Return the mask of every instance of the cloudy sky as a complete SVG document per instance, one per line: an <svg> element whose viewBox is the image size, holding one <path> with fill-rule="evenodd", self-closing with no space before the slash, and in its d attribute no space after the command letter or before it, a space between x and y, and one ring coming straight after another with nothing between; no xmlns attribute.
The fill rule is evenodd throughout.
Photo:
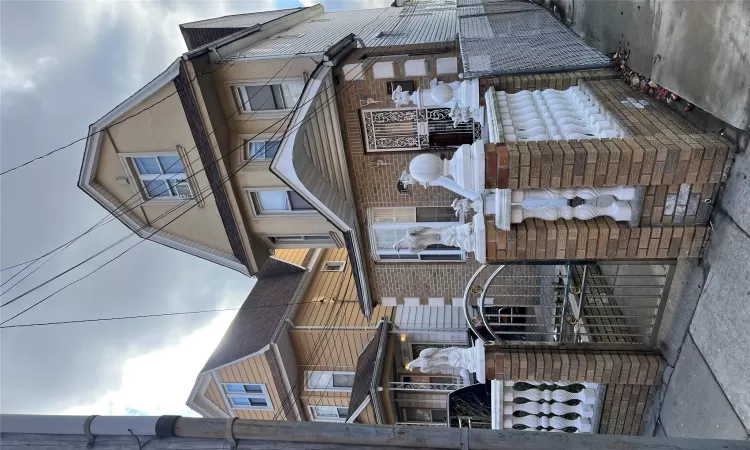
<svg viewBox="0 0 750 450"><path fill-rule="evenodd" d="M314 4L309 0L185 1L176 3L123 1L45 2L0 0L0 169L7 169L85 135L88 126L167 67L185 49L177 24L222 15ZM1 413L90 414L190 414L184 404L198 371L220 338L234 314L224 313L174 317L0 330L0 409ZM252 280L222 267L146 241L89 278L65 290L12 322L25 323L234 307L239 306L252 287ZM84 147L81 143L0 179L0 266L4 268L37 257L80 234L106 216L106 212L75 186ZM5 301L73 265L130 232L116 220L81 239L3 297ZM136 242L133 237L88 264L0 311L0 317L7 318L72 281ZM387 6L391 0L322 0L327 11ZM3 282L14 274L15 270L2 271ZM5 292L18 277L1 288Z"/></svg>

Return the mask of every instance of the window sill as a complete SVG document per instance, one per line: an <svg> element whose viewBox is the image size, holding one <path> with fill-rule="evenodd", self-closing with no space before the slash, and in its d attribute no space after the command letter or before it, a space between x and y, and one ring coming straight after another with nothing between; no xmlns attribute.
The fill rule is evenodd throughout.
<svg viewBox="0 0 750 450"><path fill-rule="evenodd" d="M239 120L258 119L280 119L284 118L292 113L293 109L287 109L283 110L274 110L252 111L244 111L236 113L235 119Z"/></svg>

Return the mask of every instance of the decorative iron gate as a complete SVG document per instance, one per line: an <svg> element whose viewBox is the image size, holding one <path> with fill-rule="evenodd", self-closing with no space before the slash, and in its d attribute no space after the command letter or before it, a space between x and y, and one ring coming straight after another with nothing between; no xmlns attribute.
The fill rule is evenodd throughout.
<svg viewBox="0 0 750 450"><path fill-rule="evenodd" d="M667 263L598 263L580 264L572 263L562 265L525 265L483 266L475 274L467 288L464 300L465 315L471 329L488 344L536 344L597 346L610 348L619 347L654 348L675 265Z"/></svg>
<svg viewBox="0 0 750 450"><path fill-rule="evenodd" d="M378 109L362 110L362 118L364 125L366 148L368 152L426 150L432 147L456 147L465 143L471 144L476 140L481 138L481 125L472 121L461 123L454 127L449 108L434 108L430 109Z"/></svg>

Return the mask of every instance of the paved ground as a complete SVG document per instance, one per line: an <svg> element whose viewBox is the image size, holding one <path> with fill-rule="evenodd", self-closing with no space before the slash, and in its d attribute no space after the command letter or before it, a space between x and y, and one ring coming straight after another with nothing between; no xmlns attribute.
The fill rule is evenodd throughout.
<svg viewBox="0 0 750 450"><path fill-rule="evenodd" d="M747 440L750 427L750 150L747 133L729 128L705 112L695 111L689 118L710 132L726 131L728 137L736 139L745 150L738 154L712 221L713 229L710 243L700 263L681 261L677 268L659 335L659 343L669 368L665 371L661 408L653 411L652 425L657 435L671 437L708 437ZM550 0L563 18L590 44L605 53L625 47L632 52L628 63L634 69L735 126L747 128L750 120L750 1L711 1L679 2L663 0Z"/></svg>
<svg viewBox="0 0 750 450"><path fill-rule="evenodd" d="M684 270L687 277L675 299L670 298L672 313L667 312L665 317L672 317L672 323L665 323L662 339L665 358L670 367L665 374L662 402L656 434L671 437L710 437L732 439L747 439L750 426L750 307L750 220L750 149L738 154L713 222L713 231L709 245L700 266L687 266ZM680 347L675 344L684 335L684 341ZM675 278L675 285L679 287L680 281Z"/></svg>

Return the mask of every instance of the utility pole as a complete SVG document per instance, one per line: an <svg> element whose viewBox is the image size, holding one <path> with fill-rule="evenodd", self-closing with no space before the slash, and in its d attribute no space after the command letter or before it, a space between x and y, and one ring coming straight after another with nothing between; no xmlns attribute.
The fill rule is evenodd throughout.
<svg viewBox="0 0 750 450"><path fill-rule="evenodd" d="M638 450L715 450L750 449L750 441L687 439L661 439L644 437L562 433L551 433L439 427L395 426L313 422L265 421L230 419L191 418L176 416L144 417L132 416L58 416L0 415L0 444L4 450L65 450L84 449L107 450L245 450L258 449L299 450L303 449L362 450L409 449L544 450L568 449L585 450L619 449Z"/></svg>

